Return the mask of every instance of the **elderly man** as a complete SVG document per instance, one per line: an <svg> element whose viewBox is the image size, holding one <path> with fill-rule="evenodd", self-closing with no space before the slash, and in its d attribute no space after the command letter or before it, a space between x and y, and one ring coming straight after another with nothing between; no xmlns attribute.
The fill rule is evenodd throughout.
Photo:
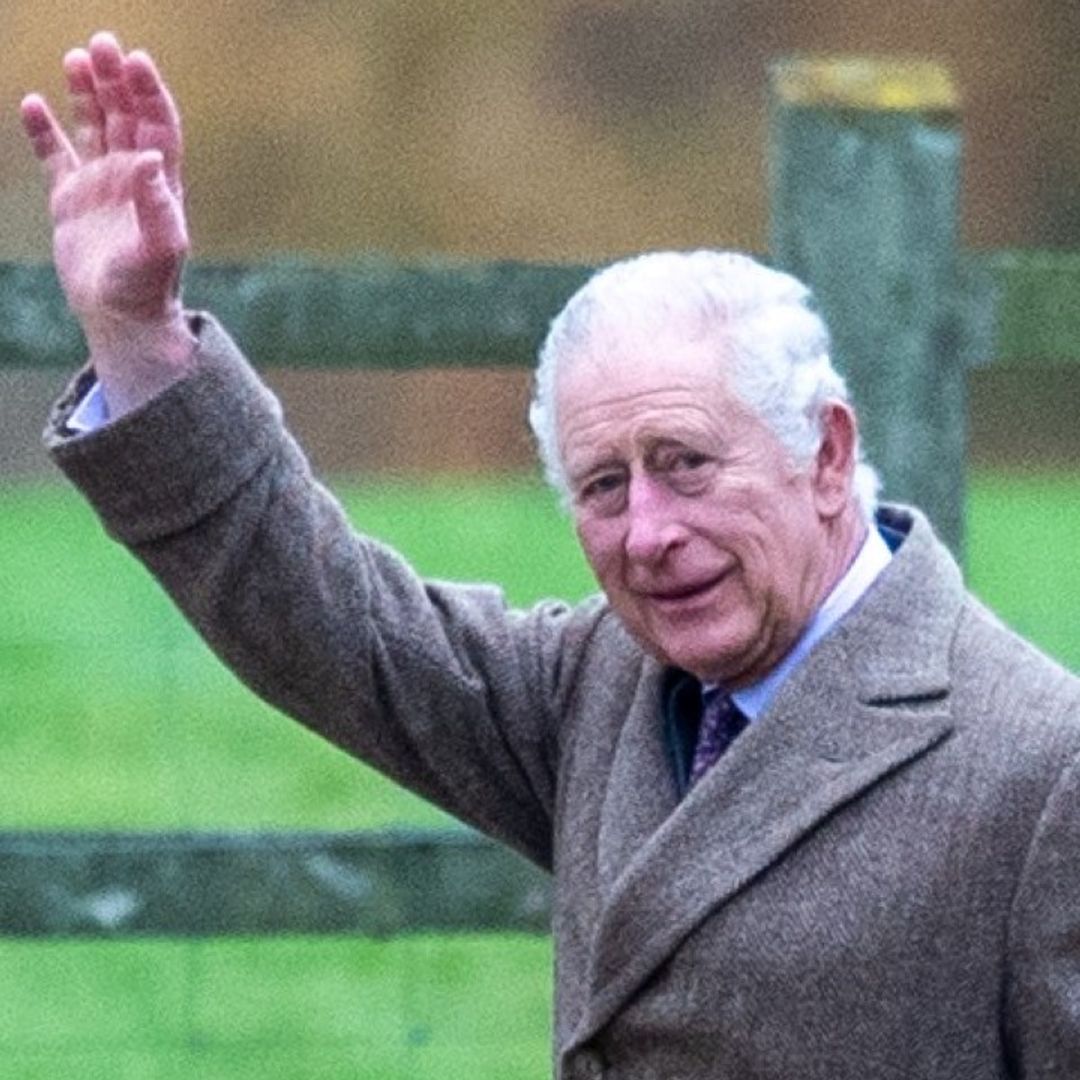
<svg viewBox="0 0 1080 1080"><path fill-rule="evenodd" d="M49 178L57 270L89 343L90 361L57 408L46 436L57 462L92 501L109 529L149 567L223 658L261 695L316 730L554 873L556 969L555 1067L560 1077L837 1080L1080 1076L1080 687L1074 678L1006 630L964 590L958 569L918 512L874 504L874 474L860 461L855 416L829 360L826 333L801 284L738 255L654 254L613 266L590 281L555 321L541 355L531 416L550 477L563 492L604 595L580 605L507 610L496 589L423 582L392 552L353 531L282 426L279 407L210 316L184 313L176 284L186 249L177 112L150 59L102 34L64 60L76 125L70 142L40 97L23 102L24 125Z"/></svg>

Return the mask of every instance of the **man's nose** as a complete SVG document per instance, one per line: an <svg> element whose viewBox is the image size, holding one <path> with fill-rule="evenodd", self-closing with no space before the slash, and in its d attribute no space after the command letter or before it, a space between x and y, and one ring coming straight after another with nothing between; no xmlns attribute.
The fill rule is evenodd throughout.
<svg viewBox="0 0 1080 1080"><path fill-rule="evenodd" d="M625 539L626 556L634 561L648 563L659 561L671 548L681 542L686 532L678 519L673 493L648 472L630 477L627 502L627 529Z"/></svg>

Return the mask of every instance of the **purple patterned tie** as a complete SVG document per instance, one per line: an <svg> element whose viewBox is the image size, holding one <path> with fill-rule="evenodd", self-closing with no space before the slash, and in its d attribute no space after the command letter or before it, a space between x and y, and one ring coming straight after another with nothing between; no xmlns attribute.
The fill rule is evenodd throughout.
<svg viewBox="0 0 1080 1080"><path fill-rule="evenodd" d="M727 749L737 736L746 728L748 721L729 695L719 690L712 690L705 693L697 741L689 778L690 786L694 786L697 782Z"/></svg>

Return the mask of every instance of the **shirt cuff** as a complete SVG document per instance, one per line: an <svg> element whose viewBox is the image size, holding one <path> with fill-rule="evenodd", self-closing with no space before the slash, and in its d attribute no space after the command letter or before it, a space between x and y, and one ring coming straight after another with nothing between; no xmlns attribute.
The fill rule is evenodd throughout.
<svg viewBox="0 0 1080 1080"><path fill-rule="evenodd" d="M95 431L107 424L110 418L107 400L100 383L95 380L67 418L65 424L66 429L73 434L87 434Z"/></svg>
<svg viewBox="0 0 1080 1080"><path fill-rule="evenodd" d="M221 507L272 458L293 446L284 433L280 407L221 327L206 315L192 314L190 322L199 342L193 370L132 411L114 417L94 432L71 435L66 424L77 404L81 405L96 382L94 371L85 367L52 413L44 441L55 463L93 504L111 535L132 546L152 542L188 529Z"/></svg>

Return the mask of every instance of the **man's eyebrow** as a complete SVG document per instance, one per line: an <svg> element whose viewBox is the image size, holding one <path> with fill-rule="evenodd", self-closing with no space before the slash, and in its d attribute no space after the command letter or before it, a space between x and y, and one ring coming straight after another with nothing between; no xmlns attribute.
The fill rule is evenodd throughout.
<svg viewBox="0 0 1080 1080"><path fill-rule="evenodd" d="M687 430L679 434L669 434L652 436L645 441L644 453L647 458L665 450L676 449L690 449L701 450L718 447L723 441L718 433L695 430Z"/></svg>
<svg viewBox="0 0 1080 1080"><path fill-rule="evenodd" d="M685 435L673 435L669 434L653 436L647 439L645 446L646 453L669 448L679 448L688 445L689 433Z"/></svg>
<svg viewBox="0 0 1080 1080"><path fill-rule="evenodd" d="M625 462L613 452L587 461L576 467L567 469L567 475L571 483L579 482L589 476L610 469L625 468Z"/></svg>

